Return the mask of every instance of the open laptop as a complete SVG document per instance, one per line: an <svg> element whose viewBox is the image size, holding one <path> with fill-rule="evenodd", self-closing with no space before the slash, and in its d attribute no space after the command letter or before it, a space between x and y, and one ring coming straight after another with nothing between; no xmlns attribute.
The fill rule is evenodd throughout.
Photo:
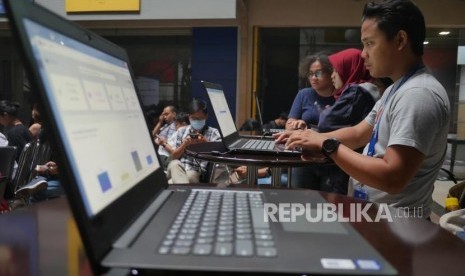
<svg viewBox="0 0 465 276"><path fill-rule="evenodd" d="M258 154L294 155L297 156L303 153L299 150L286 150L283 144L276 144L271 138L264 139L260 139L256 137L248 137L240 135L235 124L222 87L220 84L202 81L203 87L204 87L218 123L221 136L224 144L227 149L232 152L236 152Z"/></svg>
<svg viewBox="0 0 465 276"><path fill-rule="evenodd" d="M189 186L169 188L149 132L135 87L126 53L122 48L36 5L23 0L5 0L8 15L18 46L21 50L33 89L40 97L47 131L51 131L54 149L59 156L60 176L89 259L95 274L100 274L114 268L131 269L132 274L155 272L212 272L224 274L230 272L293 274L349 274L392 275L397 271L347 223L298 221L293 223L265 222L264 217L264 203L326 203L320 194L312 191L272 190L239 190L201 189Z"/></svg>
<svg viewBox="0 0 465 276"><path fill-rule="evenodd" d="M255 94L255 98L257 106L258 115L260 124L261 124L262 130L265 136L271 136L276 133L279 133L285 131L285 129L273 128L264 128L264 123L262 114L261 109L261 107L258 96L256 95Z"/></svg>

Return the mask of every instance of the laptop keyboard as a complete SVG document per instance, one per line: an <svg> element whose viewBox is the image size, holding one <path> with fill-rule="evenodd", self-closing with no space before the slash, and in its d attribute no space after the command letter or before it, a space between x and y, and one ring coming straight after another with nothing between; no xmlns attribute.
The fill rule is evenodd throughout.
<svg viewBox="0 0 465 276"><path fill-rule="evenodd" d="M258 149L273 150L275 146L275 141L273 140L263 140L255 139L251 139L241 146L242 149Z"/></svg>
<svg viewBox="0 0 465 276"><path fill-rule="evenodd" d="M158 249L158 254L193 255L240 256L247 257L251 256L268 257L277 257L277 251L272 234L269 223L264 221L262 192L234 191L217 191L193 189L189 197L182 208Z"/></svg>

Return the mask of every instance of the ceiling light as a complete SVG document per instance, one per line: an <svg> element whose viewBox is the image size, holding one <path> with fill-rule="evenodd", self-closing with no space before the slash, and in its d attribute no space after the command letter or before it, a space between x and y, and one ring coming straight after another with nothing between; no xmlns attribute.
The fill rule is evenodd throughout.
<svg viewBox="0 0 465 276"><path fill-rule="evenodd" d="M424 41L423 44L425 45L429 44L429 41Z"/></svg>
<svg viewBox="0 0 465 276"><path fill-rule="evenodd" d="M439 35L449 35L450 33L450 31L443 31L439 32Z"/></svg>

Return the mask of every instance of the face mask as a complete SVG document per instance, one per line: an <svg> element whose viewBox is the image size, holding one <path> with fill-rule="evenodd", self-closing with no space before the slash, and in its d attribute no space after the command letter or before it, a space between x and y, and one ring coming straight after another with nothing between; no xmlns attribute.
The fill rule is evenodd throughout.
<svg viewBox="0 0 465 276"><path fill-rule="evenodd" d="M205 125L206 120L191 120L190 118L190 121L191 127L195 129L196 130L201 130Z"/></svg>

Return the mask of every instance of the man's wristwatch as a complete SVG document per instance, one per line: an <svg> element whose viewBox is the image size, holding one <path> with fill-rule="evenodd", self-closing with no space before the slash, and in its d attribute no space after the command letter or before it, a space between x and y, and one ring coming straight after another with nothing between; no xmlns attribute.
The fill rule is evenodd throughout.
<svg viewBox="0 0 465 276"><path fill-rule="evenodd" d="M329 158L332 153L336 152L341 142L335 138L330 138L328 139L327 139L323 142L321 151L323 154L324 155Z"/></svg>

